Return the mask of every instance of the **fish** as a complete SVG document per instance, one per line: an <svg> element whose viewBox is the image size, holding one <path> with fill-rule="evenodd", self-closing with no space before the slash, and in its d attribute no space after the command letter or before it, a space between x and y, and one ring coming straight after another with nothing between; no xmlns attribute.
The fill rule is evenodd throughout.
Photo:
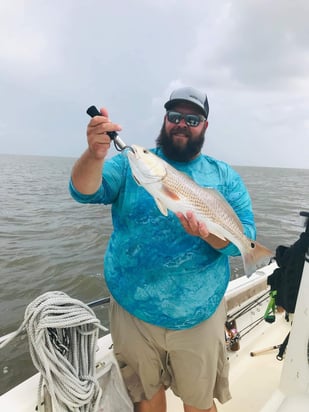
<svg viewBox="0 0 309 412"><path fill-rule="evenodd" d="M199 186L191 177L175 168L157 155L141 146L136 145L132 145L127 153L129 163L133 177L137 184L143 187L153 198L159 210L164 216L168 216L168 210L174 213L181 213L185 215L190 210L195 216L198 222L204 222L209 232L221 239L227 240L235 245L238 249L242 257L245 275L248 277L262 264L268 259L268 263L274 255L272 251L256 241L249 238L244 234L242 223L233 209L220 192L213 188L203 187Z"/></svg>

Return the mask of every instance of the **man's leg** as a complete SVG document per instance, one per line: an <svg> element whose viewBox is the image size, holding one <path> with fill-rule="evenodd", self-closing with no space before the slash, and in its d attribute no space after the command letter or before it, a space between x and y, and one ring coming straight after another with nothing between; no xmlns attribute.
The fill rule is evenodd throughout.
<svg viewBox="0 0 309 412"><path fill-rule="evenodd" d="M166 401L165 390L163 386L162 386L160 390L155 394L151 400L145 400L134 404L134 411L137 412L166 412ZM211 412L215 412L215 409L214 411L208 410Z"/></svg>
<svg viewBox="0 0 309 412"><path fill-rule="evenodd" d="M169 331L167 338L168 344L169 362L168 364L172 378L171 387L174 393L183 400L185 412L218 412L214 403L214 398L217 398L222 404L231 398L228 386L228 372L229 366L226 352L224 331L223 327L225 319L225 310L223 302L218 308L214 315L205 321L193 328L179 331Z"/></svg>

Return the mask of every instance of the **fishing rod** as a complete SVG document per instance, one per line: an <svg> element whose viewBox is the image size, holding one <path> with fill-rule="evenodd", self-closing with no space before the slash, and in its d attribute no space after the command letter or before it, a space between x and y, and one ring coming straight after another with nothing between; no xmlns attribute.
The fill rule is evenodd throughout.
<svg viewBox="0 0 309 412"><path fill-rule="evenodd" d="M109 131L111 132L106 132L106 133L114 143L114 145L117 151L122 151L127 148L131 148L125 144L119 136L117 132L115 131ZM102 115L95 105L91 106L87 109L87 114L92 118L96 116L102 116Z"/></svg>

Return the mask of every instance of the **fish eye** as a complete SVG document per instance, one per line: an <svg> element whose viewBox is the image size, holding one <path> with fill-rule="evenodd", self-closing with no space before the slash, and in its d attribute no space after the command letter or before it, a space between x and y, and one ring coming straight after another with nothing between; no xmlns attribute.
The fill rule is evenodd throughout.
<svg viewBox="0 0 309 412"><path fill-rule="evenodd" d="M147 149L143 149L143 153L147 154L149 151Z"/></svg>

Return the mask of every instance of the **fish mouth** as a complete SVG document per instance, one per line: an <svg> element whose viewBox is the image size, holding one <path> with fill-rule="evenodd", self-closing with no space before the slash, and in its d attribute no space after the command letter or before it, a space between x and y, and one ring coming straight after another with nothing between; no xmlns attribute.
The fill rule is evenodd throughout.
<svg viewBox="0 0 309 412"><path fill-rule="evenodd" d="M134 158L139 159L141 158L141 154L139 153L139 149L142 149L138 146L132 145L133 146L128 146L127 149L129 149L128 155L132 157L136 157ZM149 150L144 148L143 147L143 152L144 154L149 153Z"/></svg>
<svg viewBox="0 0 309 412"><path fill-rule="evenodd" d="M126 146L125 149L127 153L127 155L132 156L134 155L136 158L137 152L134 148L134 146Z"/></svg>
<svg viewBox="0 0 309 412"><path fill-rule="evenodd" d="M133 153L136 154L136 152L133 147L134 146L126 146L126 149L128 149L128 151Z"/></svg>

